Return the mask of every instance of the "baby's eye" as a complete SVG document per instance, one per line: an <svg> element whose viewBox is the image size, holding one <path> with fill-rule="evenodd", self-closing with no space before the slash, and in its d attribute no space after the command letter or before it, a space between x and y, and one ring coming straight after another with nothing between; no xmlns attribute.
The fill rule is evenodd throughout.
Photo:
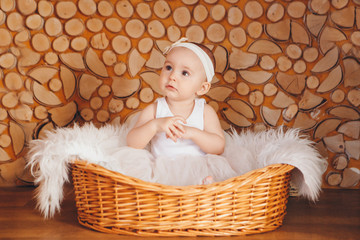
<svg viewBox="0 0 360 240"><path fill-rule="evenodd" d="M165 68L166 70L171 71L172 69L173 68L169 65L166 65Z"/></svg>
<svg viewBox="0 0 360 240"><path fill-rule="evenodd" d="M184 76L189 76L189 73L187 71L183 71L182 74Z"/></svg>

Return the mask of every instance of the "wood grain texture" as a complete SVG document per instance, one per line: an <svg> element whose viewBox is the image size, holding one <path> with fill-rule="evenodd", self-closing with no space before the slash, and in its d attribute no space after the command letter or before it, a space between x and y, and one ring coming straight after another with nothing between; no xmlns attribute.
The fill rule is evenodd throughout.
<svg viewBox="0 0 360 240"><path fill-rule="evenodd" d="M233 122L254 129L263 129L266 121L260 116L273 110L278 118L273 126L299 127L310 136L314 136L314 132L323 121L334 117L332 108L338 104L352 109L335 115L345 127L349 119L349 111L355 116L360 104L359 90L360 82L360 9L358 0L259 1L215 0L150 1L134 0L83 0L55 1L33 0L22 1L12 0L0 0L0 94L2 106L0 117L0 124L5 125L14 120L23 127L30 126L28 136L41 137L45 130L57 125L49 114L72 102L77 103L76 115L82 117L72 119L73 111L67 119L69 123L91 121L100 126L121 118L121 124L137 111L141 110L162 94L157 83L164 59L163 53L166 47L183 37L195 42L204 44L214 53L216 61L216 74L212 82L213 88L204 98L215 107L224 129L229 129ZM20 152L16 158L12 141L9 146L0 149L4 158L17 162L26 152ZM226 103L230 99L248 102L252 109L223 110L237 108ZM325 145L329 166L325 174L335 170L342 174L345 170L336 170L331 165L334 154ZM345 138L350 149L360 137L355 134ZM323 138L341 133L345 129L333 129L317 140L322 142ZM130 79L141 79L120 87L117 78ZM350 156L349 167L360 169L360 162ZM237 111L249 113L253 111L254 117L242 119ZM340 188L336 185L330 186L324 183L323 187ZM5 184L0 176L0 185ZM30 138L26 138L25 145Z"/></svg>

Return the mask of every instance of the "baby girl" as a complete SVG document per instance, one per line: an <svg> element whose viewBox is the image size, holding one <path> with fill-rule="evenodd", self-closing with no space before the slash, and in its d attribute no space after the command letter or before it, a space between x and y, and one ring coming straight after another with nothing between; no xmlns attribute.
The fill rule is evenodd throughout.
<svg viewBox="0 0 360 240"><path fill-rule="evenodd" d="M214 180L220 181L234 174L226 160L218 155L223 153L225 145L225 137L216 113L210 105L206 104L205 99L198 98L209 91L214 73L215 61L211 51L206 47L200 44L184 42L176 42L167 51L166 59L159 78L159 83L163 96L145 108L141 113L134 127L130 131L127 137L127 143L129 147L141 149L151 143L151 152L155 157L158 170L169 177L164 182L173 185L183 185L196 184L196 178L202 177L202 184L210 183Z"/></svg>

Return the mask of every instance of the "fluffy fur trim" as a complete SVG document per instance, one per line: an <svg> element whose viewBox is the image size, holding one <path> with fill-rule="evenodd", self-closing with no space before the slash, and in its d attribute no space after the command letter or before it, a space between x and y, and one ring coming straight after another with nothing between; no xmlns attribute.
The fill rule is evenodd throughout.
<svg viewBox="0 0 360 240"><path fill-rule="evenodd" d="M139 150L126 147L126 137L131 126L107 125L98 129L92 124L87 124L81 127L76 125L71 128L60 128L55 131L47 132L45 138L31 141L29 145L29 153L27 157L28 164L35 178L35 184L39 185L36 191L37 207L45 218L53 217L55 213L60 211L60 205L63 199L63 184L69 181L69 164L75 157L86 160L90 163L95 163L112 170L147 181L153 181L160 176L153 176L156 171L156 161L148 150ZM313 142L300 135L298 130L290 129L285 132L283 128L256 133L248 130L239 134L235 131L226 135L226 147L223 155L238 176L254 169L277 163L286 163L294 166L299 170L294 173L294 180L298 187L300 194L312 200L317 200L321 185L322 174L326 168L326 161L322 159L313 146Z"/></svg>
<svg viewBox="0 0 360 240"><path fill-rule="evenodd" d="M114 161L114 155L118 155L121 151L120 146L126 146L126 141L125 137L128 131L126 126L122 127L107 125L99 129L92 124L87 124L82 127L76 125L71 128L59 128L54 131L47 131L44 139L39 139L30 141L29 146L29 151L27 157L27 165L35 178L35 184L39 185L36 191L37 207L45 218L52 217L56 212L60 210L60 204L63 199L63 186L65 182L69 182L69 163L76 157L81 159L85 159L90 163L96 163L106 167L107 163L111 165ZM138 155L147 154L145 150L138 152Z"/></svg>
<svg viewBox="0 0 360 240"><path fill-rule="evenodd" d="M255 132L247 130L239 134L234 130L229 134L226 135L226 147L223 155L227 158L232 168L240 175L251 170L264 167L272 164L281 163L286 163L297 168L293 171L292 180L298 188L299 194L313 201L317 200L321 189L322 175L325 171L327 167L327 162L318 152L314 146L314 142L308 139L307 136L300 134L300 130L291 128L286 130L282 127L275 129L271 129L265 132Z"/></svg>

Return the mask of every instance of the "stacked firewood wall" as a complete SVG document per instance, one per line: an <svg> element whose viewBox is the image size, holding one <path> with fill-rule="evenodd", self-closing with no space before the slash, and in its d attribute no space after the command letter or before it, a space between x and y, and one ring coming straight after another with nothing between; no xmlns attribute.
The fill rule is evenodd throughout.
<svg viewBox="0 0 360 240"><path fill-rule="evenodd" d="M239 130L248 128L257 131L282 125L299 128L312 139L323 156L328 159L329 165L324 177L324 187L341 188L359 188L360 170L360 13L360 0L311 0L307 1L241 0L184 0L178 1L152 0L51 0L0 0L0 185L24 184L31 181L31 176L24 168L27 143L32 139L41 138L46 130L69 126L77 122L92 122L98 125L123 123L162 94L156 83L164 61L163 51L167 46L183 37L187 37L190 41L203 43L213 51L216 59L216 74L212 88L205 97L210 105L217 111L224 130L234 126Z"/></svg>

